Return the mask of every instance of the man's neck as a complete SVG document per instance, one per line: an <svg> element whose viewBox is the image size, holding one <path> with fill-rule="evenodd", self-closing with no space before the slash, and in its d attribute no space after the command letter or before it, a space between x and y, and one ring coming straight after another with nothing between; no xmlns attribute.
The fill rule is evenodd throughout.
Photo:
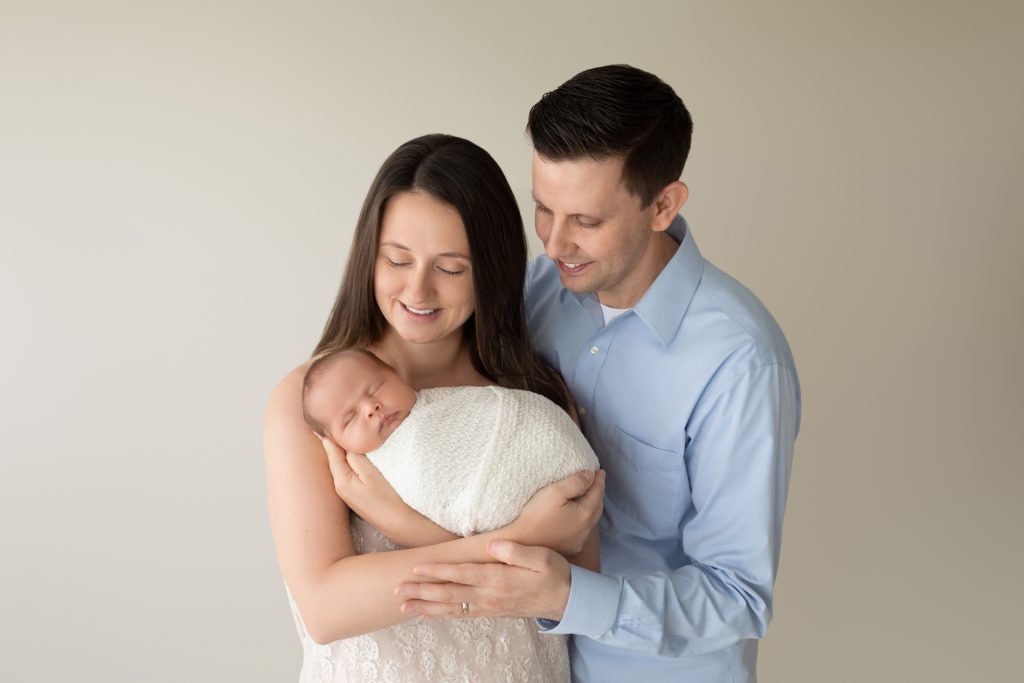
<svg viewBox="0 0 1024 683"><path fill-rule="evenodd" d="M658 232L653 234L648 244L647 251L644 258L632 275L630 288L624 292L597 292L598 302L611 308L624 309L632 308L644 295L676 253L680 244L665 232Z"/></svg>

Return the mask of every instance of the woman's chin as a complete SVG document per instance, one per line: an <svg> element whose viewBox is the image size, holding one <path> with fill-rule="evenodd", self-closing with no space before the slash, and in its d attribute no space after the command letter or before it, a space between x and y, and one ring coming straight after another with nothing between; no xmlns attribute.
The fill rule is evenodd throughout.
<svg viewBox="0 0 1024 683"><path fill-rule="evenodd" d="M453 330L444 329L442 325L406 324L400 324L398 325L392 325L393 329L404 342L415 344L429 344L439 342L458 334L459 330Z"/></svg>

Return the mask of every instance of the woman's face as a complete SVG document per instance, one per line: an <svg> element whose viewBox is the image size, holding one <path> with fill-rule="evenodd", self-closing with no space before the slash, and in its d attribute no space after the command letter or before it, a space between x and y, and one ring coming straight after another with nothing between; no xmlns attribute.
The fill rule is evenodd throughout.
<svg viewBox="0 0 1024 683"><path fill-rule="evenodd" d="M455 208L425 193L412 191L393 196L388 202L383 216L377 259L374 269L374 288L377 305L387 321L403 340L413 343L430 343L444 340L456 334L461 335L461 327L474 311L474 291L469 246L462 220Z"/></svg>

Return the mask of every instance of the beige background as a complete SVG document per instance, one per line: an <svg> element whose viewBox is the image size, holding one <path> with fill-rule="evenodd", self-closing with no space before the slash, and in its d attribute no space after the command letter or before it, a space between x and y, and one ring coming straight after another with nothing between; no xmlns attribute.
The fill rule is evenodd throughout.
<svg viewBox="0 0 1024 683"><path fill-rule="evenodd" d="M314 345L337 285L360 201L378 164L397 144L424 132L449 131L477 141L497 157L528 213L530 149L522 134L529 105L583 67L628 62L660 74L682 94L696 121L695 144L684 177L692 191L685 213L706 256L757 291L788 333L804 386L804 421L798 443L773 626L761 650L763 682L1015 680L1022 640L1021 536L1024 423L1024 232L1022 204L1024 13L1015 2L721 3L570 3L388 2L373 8L339 2L17 3L0 0L0 394L1 680L295 680L300 654L272 551L263 493L261 422L267 391Z"/></svg>

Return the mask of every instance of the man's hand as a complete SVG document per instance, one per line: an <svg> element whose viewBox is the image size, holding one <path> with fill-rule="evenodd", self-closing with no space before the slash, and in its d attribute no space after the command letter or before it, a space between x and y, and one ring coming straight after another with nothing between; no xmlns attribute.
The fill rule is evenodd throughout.
<svg viewBox="0 0 1024 683"><path fill-rule="evenodd" d="M525 546L509 541L491 541L487 551L499 562L488 564L425 564L414 567L414 573L425 580L420 583L402 583L396 589L396 595L405 599L401 606L403 614L430 617L470 617L495 616L561 619L568 600L570 589L570 565L559 553L544 547ZM468 605L468 611L463 610L463 604Z"/></svg>

